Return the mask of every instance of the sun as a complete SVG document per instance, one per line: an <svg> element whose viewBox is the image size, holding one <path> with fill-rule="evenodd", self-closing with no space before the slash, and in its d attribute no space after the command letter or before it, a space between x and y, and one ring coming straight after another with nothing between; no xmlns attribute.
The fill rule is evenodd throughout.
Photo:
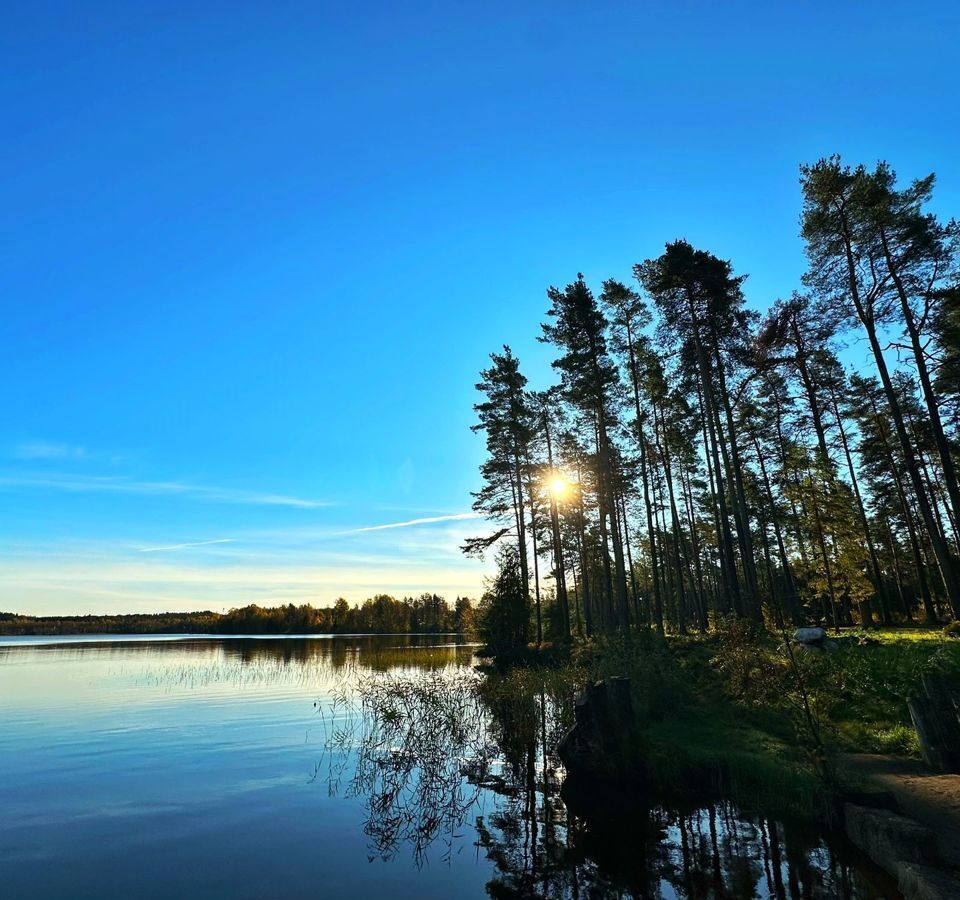
<svg viewBox="0 0 960 900"><path fill-rule="evenodd" d="M563 500L570 496L572 489L571 483L560 473L555 473L547 479L546 484L547 489L551 496L556 500Z"/></svg>

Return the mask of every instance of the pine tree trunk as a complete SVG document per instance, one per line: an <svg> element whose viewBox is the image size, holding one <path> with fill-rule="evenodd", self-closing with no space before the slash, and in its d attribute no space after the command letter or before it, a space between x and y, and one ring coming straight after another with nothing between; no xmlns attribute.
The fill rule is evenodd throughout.
<svg viewBox="0 0 960 900"><path fill-rule="evenodd" d="M891 555L891 561L893 569L895 582L897 587L902 609L908 622L912 622L913 618L910 604L905 595L899 560L895 542L889 521L886 521L886 532L888 549Z"/></svg>
<svg viewBox="0 0 960 900"><path fill-rule="evenodd" d="M721 402L725 415L735 497L734 512L741 548L741 560L746 586L745 604L747 615L757 621L762 621L761 600L758 585L752 534L750 528L750 518L742 474L743 466L723 365L718 346L715 343L714 350Z"/></svg>
<svg viewBox="0 0 960 900"><path fill-rule="evenodd" d="M756 434L752 435L757 455L761 476L771 511L771 520L776 538L780 563L787 589L786 597L787 601L786 606L792 620L799 624L800 618L799 611L800 607L796 583L786 550L776 511L776 506L771 484L764 461L762 449Z"/></svg>
<svg viewBox="0 0 960 900"><path fill-rule="evenodd" d="M648 532L652 588L654 593L655 623L658 631L663 632L662 604L658 571L657 546L651 506L646 448L647 444L642 427L643 417L640 399L639 378L632 330L628 322L627 329L628 357L634 400L636 420L636 434L640 452L640 461L643 496Z"/></svg>
<svg viewBox="0 0 960 900"><path fill-rule="evenodd" d="M686 622L685 613L686 599L683 568L680 544L681 537L678 512L676 505L669 451L666 445L666 436L664 432L664 442L657 441L658 450L662 459L670 506L674 547L674 562L676 570L677 588L677 614L678 630L680 634L686 634ZM656 405L654 405L655 435L658 429L656 424L658 412ZM665 432L662 423L662 411L660 415L661 423L659 430Z"/></svg>
<svg viewBox="0 0 960 900"><path fill-rule="evenodd" d="M680 469L682 489L688 518L694 570L697 588L697 602L698 626L701 633L705 633L708 627L707 612L707 599L702 568L701 554L697 533L692 492L689 479L681 462Z"/></svg>
<svg viewBox="0 0 960 900"><path fill-rule="evenodd" d="M896 465L892 450L886 436L886 432L874 402L871 398L876 427L883 443L889 469L905 521L917 576L926 622L934 622L936 618L927 580L925 567L914 523L913 514L907 499Z"/></svg>
<svg viewBox="0 0 960 900"><path fill-rule="evenodd" d="M704 383L702 377L703 368L701 366L701 380L700 389L701 413L706 423L706 431L709 438L710 452L708 456L708 466L712 456L712 466L714 486L714 496L718 511L719 527L718 531L721 541L721 569L727 590L727 604L732 606L734 613L741 617L744 613L732 537L727 506L712 404L709 395L709 385Z"/></svg>
<svg viewBox="0 0 960 900"><path fill-rule="evenodd" d="M847 465L852 487L854 493L874 576L875 589L880 605L883 624L890 624L888 601L884 581L882 576L869 521L864 504L837 399L836 394L831 387L830 393L838 430ZM867 608L863 615L869 615L869 620L863 623L872 626L872 616Z"/></svg>
<svg viewBox="0 0 960 900"><path fill-rule="evenodd" d="M606 490L606 504L610 519L610 529L614 563L615 613L614 618L621 630L629 630L629 605L626 581L626 570L623 547L623 542L618 523L616 491L614 486L612 456L605 422L601 418L599 425L599 434L601 446L601 460L605 475L604 482Z"/></svg>
<svg viewBox="0 0 960 900"><path fill-rule="evenodd" d="M515 461L515 475L516 481L512 483L518 540L518 548L521 573L521 577L525 592L524 603L528 603L529 595L529 576L526 535L525 514L522 483L518 457ZM528 624L524 623L522 638L525 644L528 640Z"/></svg>
<svg viewBox="0 0 960 900"><path fill-rule="evenodd" d="M626 498L622 492L620 498L620 511L623 524L624 538L624 543L630 582L631 595L634 611L634 617L638 626L641 621L641 613L636 574L634 567L630 542L629 526L627 516Z"/></svg>
<svg viewBox="0 0 960 900"><path fill-rule="evenodd" d="M824 566L825 578L826 578L832 618L835 631L839 632L840 619L839 619L835 588L833 580L832 569L826 544L822 520L818 504L814 502L813 506L817 540L819 545Z"/></svg>
<svg viewBox="0 0 960 900"><path fill-rule="evenodd" d="M569 601L566 584L566 576L559 519L559 512L557 499L551 492L550 503L551 537L554 565L554 575L557 593L557 601L560 606L565 639L570 637L570 624ZM548 465L550 472L554 471L550 425L545 415L543 422L548 454Z"/></svg>

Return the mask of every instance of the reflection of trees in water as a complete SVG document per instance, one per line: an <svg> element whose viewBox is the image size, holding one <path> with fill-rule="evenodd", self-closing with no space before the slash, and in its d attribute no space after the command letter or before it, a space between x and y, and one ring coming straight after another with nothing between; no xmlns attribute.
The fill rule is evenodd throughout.
<svg viewBox="0 0 960 900"><path fill-rule="evenodd" d="M468 666L473 662L474 648L465 644L455 645L433 636L400 635L396 636L366 636L311 639L240 639L194 640L152 646L145 656L154 665L144 666L138 673L138 681L168 689L194 689L217 685L241 688L252 686L271 687L315 687L323 684L327 689L338 690L366 673ZM140 648L133 644L125 644L126 648ZM130 650L120 655L127 660ZM102 652L116 652L104 647Z"/></svg>
<svg viewBox="0 0 960 900"><path fill-rule="evenodd" d="M488 817L478 819L479 842L496 865L498 873L488 885L489 895L499 898L550 898L679 897L694 900L733 900L756 897L795 900L810 898L859 898L896 896L894 885L883 873L872 871L868 863L859 868L850 857L832 850L820 836L801 826L790 826L767 817L742 815L732 803L719 803L683 812L659 806L650 808L638 802L631 816L576 817L557 795L556 786L548 779L521 793Z"/></svg>
<svg viewBox="0 0 960 900"><path fill-rule="evenodd" d="M375 671L387 671L397 668L432 668L454 664L468 665L472 662L474 651L472 645L452 643L448 637L422 635L345 635L332 638L301 639L221 640L226 658L247 664L263 661L307 664L320 662L335 670L359 664Z"/></svg>
<svg viewBox="0 0 960 900"><path fill-rule="evenodd" d="M406 845L419 865L436 841L447 858L468 821L474 821L478 844L497 867L487 891L493 898L539 898L678 897L705 900L765 897L787 900L896 896L894 885L807 829L741 813L729 802L675 810L621 796L604 797L594 785L561 785L562 773L551 752L570 712L542 690L525 690L511 698L490 696L471 672L440 671L371 676L358 682L355 694L344 693L328 726L327 778L331 788L364 798L372 854L388 860Z"/></svg>

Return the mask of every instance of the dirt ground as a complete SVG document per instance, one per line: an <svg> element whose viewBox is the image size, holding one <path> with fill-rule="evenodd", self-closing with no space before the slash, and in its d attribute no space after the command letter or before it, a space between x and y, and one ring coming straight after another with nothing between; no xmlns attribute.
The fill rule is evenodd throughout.
<svg viewBox="0 0 960 900"><path fill-rule="evenodd" d="M936 835L941 853L948 865L960 869L960 774L943 775L931 773L922 762L893 756L862 754L847 754L840 761L841 769L855 779L871 783L892 793L903 813L932 829Z"/></svg>

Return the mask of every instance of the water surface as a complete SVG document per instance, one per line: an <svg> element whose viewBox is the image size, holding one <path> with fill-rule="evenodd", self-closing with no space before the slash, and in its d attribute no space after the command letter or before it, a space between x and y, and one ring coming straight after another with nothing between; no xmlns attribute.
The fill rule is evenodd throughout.
<svg viewBox="0 0 960 900"><path fill-rule="evenodd" d="M890 885L837 842L762 816L744 816L727 803L687 809L641 809L627 822L591 824L570 814L559 794L562 776L542 744L519 745L511 736L509 723L482 709L474 723L483 730L457 745L438 733L417 745L417 753L437 752L425 767L401 748L370 744L371 728L357 726L364 709L344 702L359 684L385 677L415 679L427 672L436 693L444 682L468 688L475 650L448 637L79 638L0 638L0 892L4 898L108 898L571 897L869 897L889 895ZM486 768L479 773L472 758L481 743Z"/></svg>

